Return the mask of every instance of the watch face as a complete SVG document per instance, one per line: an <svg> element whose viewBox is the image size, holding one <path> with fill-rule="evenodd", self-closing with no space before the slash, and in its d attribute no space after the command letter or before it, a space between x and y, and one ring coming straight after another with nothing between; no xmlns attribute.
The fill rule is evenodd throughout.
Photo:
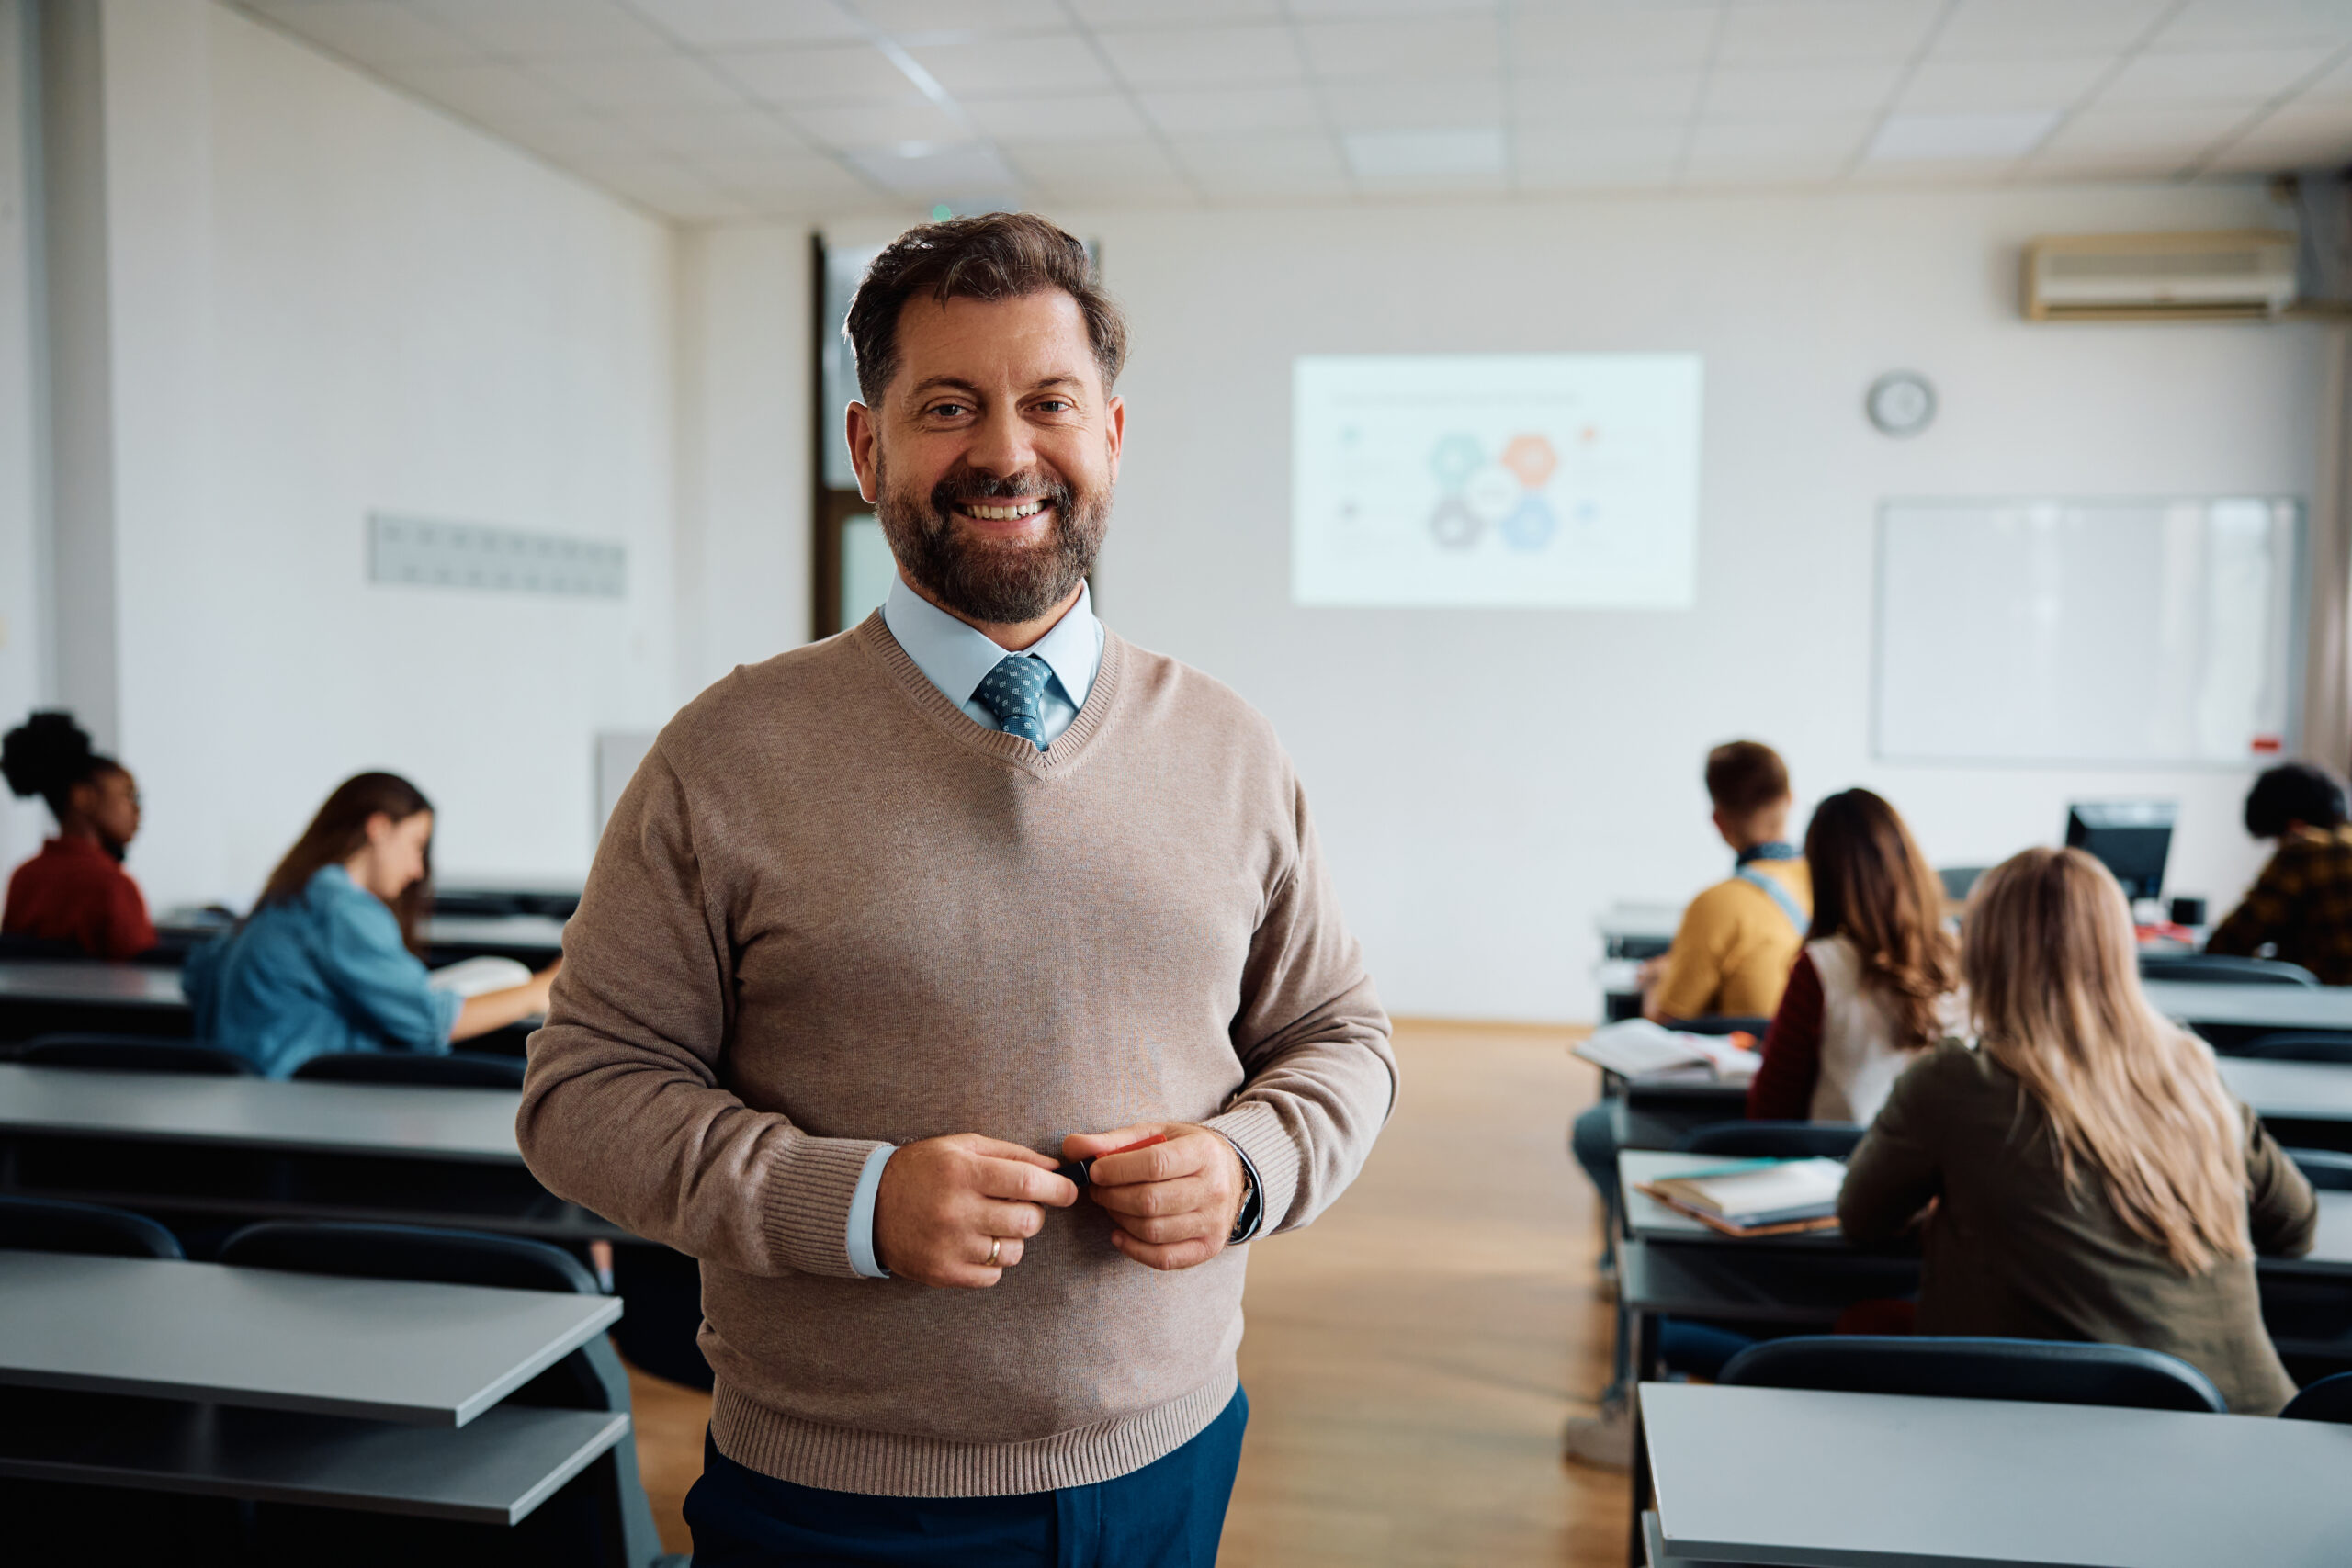
<svg viewBox="0 0 2352 1568"><path fill-rule="evenodd" d="M1936 401L1933 389L1923 376L1900 370L1880 377L1870 388L1866 401L1867 412L1873 425L1883 433L1893 435L1911 435L1926 428L1935 416Z"/></svg>

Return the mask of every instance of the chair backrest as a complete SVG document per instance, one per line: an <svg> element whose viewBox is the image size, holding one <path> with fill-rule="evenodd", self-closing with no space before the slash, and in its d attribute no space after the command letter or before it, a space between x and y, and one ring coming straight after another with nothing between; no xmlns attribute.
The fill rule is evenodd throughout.
<svg viewBox="0 0 2352 1568"><path fill-rule="evenodd" d="M2352 1191L2352 1155L2332 1150L2289 1149L2286 1153L2315 1190L2335 1191Z"/></svg>
<svg viewBox="0 0 2352 1568"><path fill-rule="evenodd" d="M2297 1031L2265 1033L2231 1046L2222 1054L2253 1058L2318 1063L2352 1064L2352 1032L2322 1031L2311 1032Z"/></svg>
<svg viewBox="0 0 2352 1568"><path fill-rule="evenodd" d="M182 1259L186 1254L175 1235L158 1222L127 1210L94 1204L34 1197L0 1196L0 1249L10 1249L174 1259Z"/></svg>
<svg viewBox="0 0 2352 1568"><path fill-rule="evenodd" d="M2278 984L2316 987L2320 984L2316 976L2304 967L2275 960L2200 953L2143 954L2140 959L2140 971L2143 980L2215 984Z"/></svg>
<svg viewBox="0 0 2352 1568"><path fill-rule="evenodd" d="M521 1058L467 1053L425 1055L409 1052L372 1051L326 1054L305 1060L291 1075L295 1079L383 1084L520 1089L526 1064Z"/></svg>
<svg viewBox="0 0 2352 1568"><path fill-rule="evenodd" d="M1758 1120L1711 1123L1682 1133L1674 1143L1677 1151L1775 1158L1848 1157L1867 1130L1855 1123Z"/></svg>
<svg viewBox="0 0 2352 1568"><path fill-rule="evenodd" d="M2280 1412L2281 1418L2312 1420L2352 1425L2352 1372L2341 1372L2321 1379L2303 1388Z"/></svg>
<svg viewBox="0 0 2352 1568"><path fill-rule="evenodd" d="M0 959L89 960L93 955L79 944L69 940L43 938L11 933L0 935Z"/></svg>
<svg viewBox="0 0 2352 1568"><path fill-rule="evenodd" d="M2139 1347L1991 1337L1885 1336L1804 1336L1761 1342L1741 1352L1722 1370L1722 1384L2084 1404L2226 1414L2227 1404L2206 1373L2176 1358Z"/></svg>
<svg viewBox="0 0 2352 1568"><path fill-rule="evenodd" d="M1668 1027L1687 1032L1710 1036L1726 1036L1745 1032L1761 1039L1769 1027L1770 1018L1730 1015L1711 1015L1695 1018L1672 1020Z"/></svg>
<svg viewBox="0 0 2352 1568"><path fill-rule="evenodd" d="M17 1059L28 1065L142 1072L201 1074L218 1076L259 1076L254 1064L232 1052L197 1042L130 1035L60 1033L39 1036L23 1045Z"/></svg>

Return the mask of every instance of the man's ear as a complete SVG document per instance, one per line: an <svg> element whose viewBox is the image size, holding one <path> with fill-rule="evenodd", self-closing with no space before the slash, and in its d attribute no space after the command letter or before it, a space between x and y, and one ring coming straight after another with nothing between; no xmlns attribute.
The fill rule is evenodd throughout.
<svg viewBox="0 0 2352 1568"><path fill-rule="evenodd" d="M870 504L878 501L878 415L861 401L852 401L845 411L845 435L858 480L861 497Z"/></svg>
<svg viewBox="0 0 2352 1568"><path fill-rule="evenodd" d="M1123 400L1114 395L1110 398L1106 406L1106 443L1111 479L1115 483L1123 445L1125 407Z"/></svg>

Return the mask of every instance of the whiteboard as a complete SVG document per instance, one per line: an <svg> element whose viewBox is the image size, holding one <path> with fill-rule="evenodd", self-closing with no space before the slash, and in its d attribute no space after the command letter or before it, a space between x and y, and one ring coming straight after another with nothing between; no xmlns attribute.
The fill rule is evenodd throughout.
<svg viewBox="0 0 2352 1568"><path fill-rule="evenodd" d="M2277 496L2137 500L1890 501L1881 507L1873 751L1885 761L2236 767L2296 750L2304 548L2301 503Z"/></svg>
<svg viewBox="0 0 2352 1568"><path fill-rule="evenodd" d="M1693 597L1702 367L1696 354L1304 355L1294 363L1293 592L1301 605L1401 606L1449 605L1689 608Z"/></svg>

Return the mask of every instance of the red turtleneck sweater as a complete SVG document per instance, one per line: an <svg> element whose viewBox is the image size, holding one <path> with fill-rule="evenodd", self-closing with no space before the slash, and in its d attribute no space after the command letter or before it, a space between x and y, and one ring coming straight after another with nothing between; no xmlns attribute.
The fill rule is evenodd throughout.
<svg viewBox="0 0 2352 1568"><path fill-rule="evenodd" d="M17 868L8 884L4 914L0 912L0 934L73 942L96 957L125 960L155 946L157 938L140 889L117 861L96 840L76 836L48 840L40 852Z"/></svg>

